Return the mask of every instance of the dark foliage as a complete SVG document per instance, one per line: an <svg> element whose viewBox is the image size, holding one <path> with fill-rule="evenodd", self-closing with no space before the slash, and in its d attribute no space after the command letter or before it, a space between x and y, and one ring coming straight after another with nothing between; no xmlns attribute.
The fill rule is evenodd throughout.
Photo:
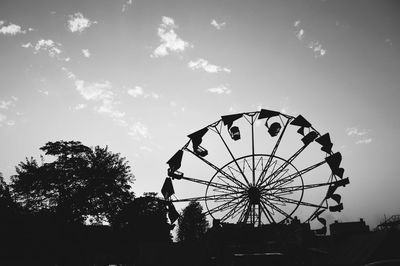
<svg viewBox="0 0 400 266"><path fill-rule="evenodd" d="M206 232L208 227L208 223L203 212L202 206L196 201L191 201L187 207L183 211L181 216L178 221L178 230L177 237L178 241L182 241L189 242L198 240L202 238Z"/></svg>
<svg viewBox="0 0 400 266"><path fill-rule="evenodd" d="M125 205L132 201L134 194L130 191L133 178L126 160L118 154L111 153L107 147L103 148L97 146L91 149L77 141L59 141L46 143L41 149L47 155L55 156L54 162L45 163L41 157L41 164L32 158L20 163L16 168L17 174L13 176L11 186L13 195L16 201L24 209L30 213L37 213L44 212L54 214L60 221L84 223L89 218L92 223L113 222L116 215Z"/></svg>
<svg viewBox="0 0 400 266"><path fill-rule="evenodd" d="M167 207L165 201L156 197L152 193L136 199L133 202L126 206L124 210L120 212L115 224L117 225L126 238L130 239L134 238L135 242L148 243L155 242L162 243L173 241L170 232L172 226L168 223L167 216Z"/></svg>

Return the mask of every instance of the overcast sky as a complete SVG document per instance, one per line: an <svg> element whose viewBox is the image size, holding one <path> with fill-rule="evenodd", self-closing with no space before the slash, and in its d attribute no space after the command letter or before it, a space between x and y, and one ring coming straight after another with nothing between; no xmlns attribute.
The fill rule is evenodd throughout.
<svg viewBox="0 0 400 266"><path fill-rule="evenodd" d="M364 217L372 227L384 216L400 213L400 184L398 175L400 74L400 15L400 4L396 1L207 1L123 0L117 1L95 0L79 1L29 0L0 0L0 7L0 148L0 170L6 178L15 173L15 166L27 156L40 157L39 148L48 141L65 140L78 140L89 146L105 146L127 158L136 177L134 189L138 196L147 191L159 191L166 175L166 162L187 140L187 135L230 113L271 109L295 116L302 113L321 133L329 132L335 149L343 154L343 165L352 183L343 190L344 211L334 215L337 220L350 221Z"/></svg>

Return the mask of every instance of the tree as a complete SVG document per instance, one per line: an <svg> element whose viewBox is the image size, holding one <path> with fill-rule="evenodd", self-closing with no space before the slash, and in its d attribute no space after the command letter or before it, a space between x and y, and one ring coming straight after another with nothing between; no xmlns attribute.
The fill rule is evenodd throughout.
<svg viewBox="0 0 400 266"><path fill-rule="evenodd" d="M2 219L2 220L10 218L10 216L15 215L17 212L17 207L11 196L10 190L8 185L4 180L2 173L0 171L0 212ZM0 219L0 225L2 221Z"/></svg>
<svg viewBox="0 0 400 266"><path fill-rule="evenodd" d="M178 220L178 230L177 235L178 241L193 241L201 239L207 230L208 226L208 223L203 212L202 206L196 201L191 201L187 207L183 211L181 216Z"/></svg>
<svg viewBox="0 0 400 266"><path fill-rule="evenodd" d="M92 223L108 222L112 223L115 216L124 206L133 200L134 194L130 191L133 178L126 160L118 154L111 153L107 147L103 148L98 146L90 148L77 141L59 141L55 142L49 142L40 148L47 155L56 157L52 162L45 163L42 156L40 164L32 157L21 163L16 167L17 174L13 176L11 186L13 195L18 203L24 208L32 213L45 212L54 213L61 221L82 223L90 218Z"/></svg>
<svg viewBox="0 0 400 266"><path fill-rule="evenodd" d="M138 242L172 242L172 237L170 231L173 227L168 223L167 216L167 203L162 199L156 197L156 193L145 193L143 197L136 198L135 200L126 206L124 210L120 212L117 220L116 225L119 226L124 234L129 240L134 239Z"/></svg>

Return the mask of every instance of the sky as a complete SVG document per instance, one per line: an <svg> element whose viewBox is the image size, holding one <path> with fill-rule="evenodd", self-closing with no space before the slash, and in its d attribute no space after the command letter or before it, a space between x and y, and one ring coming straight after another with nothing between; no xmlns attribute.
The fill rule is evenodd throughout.
<svg viewBox="0 0 400 266"><path fill-rule="evenodd" d="M364 218L372 228L387 216L400 213L400 183L397 170L400 128L399 110L400 90L400 29L400 4L396 1L332 1L244 1L232 0L206 1L124 0L112 1L100 0L70 1L38 0L0 0L0 170L8 181L19 162L30 156L37 158L41 155L39 148L49 141L78 140L89 146L102 145L126 158L135 176L134 190L137 195L152 191L159 192L166 176L166 161L188 141L187 135L219 119L223 115L268 109L294 116L301 114L321 133L329 132L336 151L340 151L343 157L342 164L351 183L342 191L344 211L334 214L334 219L345 222Z"/></svg>

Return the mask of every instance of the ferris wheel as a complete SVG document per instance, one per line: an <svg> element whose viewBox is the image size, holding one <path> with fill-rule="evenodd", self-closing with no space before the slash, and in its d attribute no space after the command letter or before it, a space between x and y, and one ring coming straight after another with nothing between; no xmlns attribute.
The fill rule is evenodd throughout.
<svg viewBox="0 0 400 266"><path fill-rule="evenodd" d="M298 217L305 222L319 221L325 225L326 221L322 216L326 212L339 212L344 208L337 190L349 184L349 179L344 177L344 170L341 166L342 157L340 153L331 151L333 146L329 133L321 134L301 115L295 117L276 111L262 109L259 111L234 114L222 116L219 120L204 127L188 135L189 140L168 160L168 175L161 190L166 200L170 201L170 219L173 223L177 217L173 203L196 201L203 203L205 214L221 222L252 224L257 227L264 224L287 223Z"/></svg>

